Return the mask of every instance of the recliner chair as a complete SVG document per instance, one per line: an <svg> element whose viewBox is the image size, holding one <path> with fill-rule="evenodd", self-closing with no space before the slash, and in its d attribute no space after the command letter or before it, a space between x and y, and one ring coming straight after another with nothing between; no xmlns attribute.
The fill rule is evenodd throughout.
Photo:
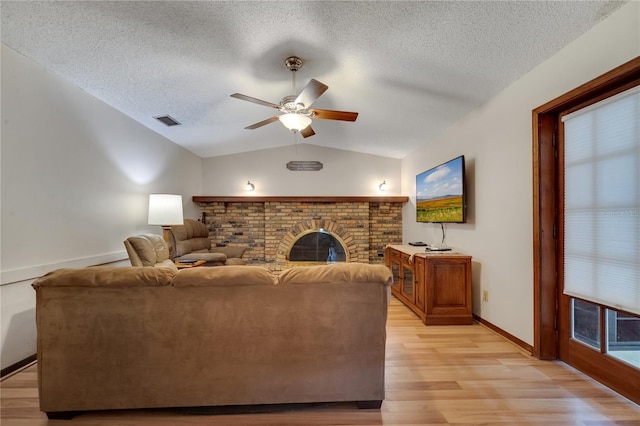
<svg viewBox="0 0 640 426"><path fill-rule="evenodd" d="M177 270L175 263L170 259L169 252L169 248L162 236L154 234L143 234L141 235L133 236L126 239L124 243L126 249L132 266L137 266L166 267Z"/></svg>

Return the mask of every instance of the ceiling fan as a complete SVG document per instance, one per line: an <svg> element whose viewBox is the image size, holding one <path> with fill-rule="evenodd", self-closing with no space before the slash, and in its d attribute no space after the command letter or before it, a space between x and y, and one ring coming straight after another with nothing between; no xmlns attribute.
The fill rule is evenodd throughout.
<svg viewBox="0 0 640 426"><path fill-rule="evenodd" d="M312 118L355 122L358 112L351 112L317 109L310 109L311 105L327 90L328 86L314 79L307 84L300 94L296 96L295 74L302 66L303 60L295 56L285 59L285 65L292 73L293 95L286 96L277 104L272 103L238 93L229 95L234 98L251 102L276 109L282 113L244 128L252 130L279 120L282 124L294 133L299 132L305 138L315 135L315 131L311 128Z"/></svg>

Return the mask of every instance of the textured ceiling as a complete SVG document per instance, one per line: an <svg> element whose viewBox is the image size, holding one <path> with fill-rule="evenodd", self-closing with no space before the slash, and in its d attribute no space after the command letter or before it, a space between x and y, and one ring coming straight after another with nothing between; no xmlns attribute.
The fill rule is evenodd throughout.
<svg viewBox="0 0 640 426"><path fill-rule="evenodd" d="M618 1L409 1L305 1L291 2L149 1L15 2L3 0L0 4L2 42L151 129L200 156L209 157L293 144L301 142L397 158L402 158L562 48L620 6ZM315 119L312 125L317 135L304 139L293 135L278 122L252 131L243 128L274 115L273 109L229 97L236 92L275 103L292 91L291 76L283 61L293 54L306 61L297 75L298 92L312 77L328 85L330 89L315 102L315 108L360 112L356 123ZM152 117L169 114L183 124L169 128Z"/></svg>

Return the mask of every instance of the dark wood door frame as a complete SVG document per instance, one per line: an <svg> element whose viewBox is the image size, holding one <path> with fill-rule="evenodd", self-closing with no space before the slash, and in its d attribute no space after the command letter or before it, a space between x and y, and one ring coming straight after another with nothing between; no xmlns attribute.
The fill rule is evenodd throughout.
<svg viewBox="0 0 640 426"><path fill-rule="evenodd" d="M609 95L613 90L622 91L637 84L640 77L640 56L533 110L533 189L534 315L534 340L533 355L541 359L558 359L558 340L557 309L559 301L557 273L557 243L556 238L558 227L558 186L556 170L558 166L556 147L558 117L560 112L580 108L587 102L596 101Z"/></svg>

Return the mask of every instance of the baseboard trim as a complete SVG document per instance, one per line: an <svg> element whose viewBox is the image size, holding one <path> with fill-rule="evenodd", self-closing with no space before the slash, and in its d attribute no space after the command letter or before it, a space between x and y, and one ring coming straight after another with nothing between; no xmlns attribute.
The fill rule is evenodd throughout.
<svg viewBox="0 0 640 426"><path fill-rule="evenodd" d="M473 313L473 318L479 323L483 325L502 336L526 351L531 355L533 355L533 347L525 342L507 332L491 323L483 319L479 316Z"/></svg>
<svg viewBox="0 0 640 426"><path fill-rule="evenodd" d="M13 373L17 372L23 368L36 361L38 355L34 354L26 358L0 370L0 378L5 378L5 376L9 376Z"/></svg>

